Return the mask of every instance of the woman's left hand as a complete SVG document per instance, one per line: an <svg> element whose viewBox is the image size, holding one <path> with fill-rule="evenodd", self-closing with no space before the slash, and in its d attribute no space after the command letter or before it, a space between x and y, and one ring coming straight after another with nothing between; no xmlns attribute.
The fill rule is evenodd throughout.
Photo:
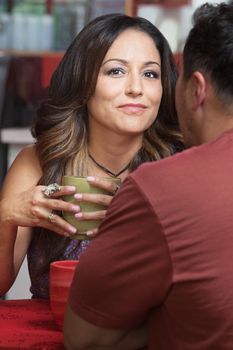
<svg viewBox="0 0 233 350"><path fill-rule="evenodd" d="M105 218L108 207L112 201L113 197L120 187L117 181L111 181L98 177L89 176L87 179L91 186L97 187L105 190L110 194L106 194L96 193L98 194L90 193L76 193L74 196L77 202L86 202L98 204L102 205L106 207L106 209L97 211L89 212L79 212L75 214L76 219L81 220L102 220ZM86 234L92 237L98 233L98 229L93 229Z"/></svg>

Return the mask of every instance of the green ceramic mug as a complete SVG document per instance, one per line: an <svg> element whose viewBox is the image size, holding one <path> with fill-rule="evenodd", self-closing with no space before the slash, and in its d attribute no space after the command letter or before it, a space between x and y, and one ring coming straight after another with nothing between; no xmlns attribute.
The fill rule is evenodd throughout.
<svg viewBox="0 0 233 350"><path fill-rule="evenodd" d="M71 237L78 240L82 240L91 239L85 233L90 230L97 228L100 224L102 220L79 220L75 218L73 213L63 212L64 219L72 225L78 229L78 233ZM77 193L95 193L112 195L113 194L101 188L95 187L90 184L85 177L63 176L62 183L64 185L69 185L76 186ZM99 204L84 202L81 201L77 203L80 207L82 212L89 212L102 210L106 209L106 206ZM115 181L120 187L121 182L121 178L105 177L100 178L107 181ZM63 199L68 202L77 204L74 198L74 195L70 195L68 196L64 196Z"/></svg>

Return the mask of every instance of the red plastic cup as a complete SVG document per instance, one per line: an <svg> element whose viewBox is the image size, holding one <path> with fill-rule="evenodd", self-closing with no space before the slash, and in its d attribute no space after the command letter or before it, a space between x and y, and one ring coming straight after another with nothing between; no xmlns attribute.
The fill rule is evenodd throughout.
<svg viewBox="0 0 233 350"><path fill-rule="evenodd" d="M67 260L63 261L55 261L50 264L50 305L54 319L56 323L61 330L63 329L64 315L68 297L70 287L77 265L79 261L75 260Z"/></svg>

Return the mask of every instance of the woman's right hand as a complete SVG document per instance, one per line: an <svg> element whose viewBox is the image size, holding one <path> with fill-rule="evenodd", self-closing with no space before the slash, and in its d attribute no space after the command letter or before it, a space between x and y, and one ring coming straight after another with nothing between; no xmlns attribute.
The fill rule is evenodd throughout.
<svg viewBox="0 0 233 350"><path fill-rule="evenodd" d="M1 213L2 220L15 226L32 227L42 227L55 232L58 234L65 236L69 236L76 233L76 229L61 217L57 212L67 211L75 214L80 211L80 206L63 201L61 197L65 195L71 195L75 193L75 186L60 186L60 190L56 192L49 197L46 197L43 192L46 188L46 186L32 186L32 187L22 192L7 197L2 199L1 208L2 212Z"/></svg>
<svg viewBox="0 0 233 350"><path fill-rule="evenodd" d="M0 225L0 234L10 238L6 230L1 230L1 226L7 227L12 230L18 227L43 227L64 236L69 236L76 232L74 227L69 224L61 217L51 211L69 211L75 214L80 210L78 204L75 206L65 202L61 197L66 194L75 194L75 187L65 186L61 186L60 191L56 192L49 198L44 195L43 191L47 186L36 186L42 175L40 164L34 145L23 149L17 156L9 170L4 180L1 194Z"/></svg>

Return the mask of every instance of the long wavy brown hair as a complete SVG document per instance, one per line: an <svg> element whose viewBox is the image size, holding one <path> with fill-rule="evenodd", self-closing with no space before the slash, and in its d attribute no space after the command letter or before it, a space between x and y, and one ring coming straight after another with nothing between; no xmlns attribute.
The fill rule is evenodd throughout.
<svg viewBox="0 0 233 350"><path fill-rule="evenodd" d="M119 14L111 14L96 18L83 29L72 42L52 77L49 92L49 98L40 105L32 130L33 135L36 139L36 148L43 174L38 184L47 185L54 182L61 183L61 179L64 174L67 163L74 157L78 155L79 159L79 165L78 174L85 175L88 131L86 103L94 92L100 67L107 52L114 41L125 29L132 28L147 33L153 40L161 56L161 74L163 93L158 115L154 122L144 134L142 147L131 162L130 171L134 170L143 162L158 160L183 149L182 137L179 131L174 96L177 71L173 56L167 41L158 29L146 19ZM42 228L35 228L33 238L44 256L43 272L47 271L51 261L62 259L67 242L67 238L63 238Z"/></svg>

